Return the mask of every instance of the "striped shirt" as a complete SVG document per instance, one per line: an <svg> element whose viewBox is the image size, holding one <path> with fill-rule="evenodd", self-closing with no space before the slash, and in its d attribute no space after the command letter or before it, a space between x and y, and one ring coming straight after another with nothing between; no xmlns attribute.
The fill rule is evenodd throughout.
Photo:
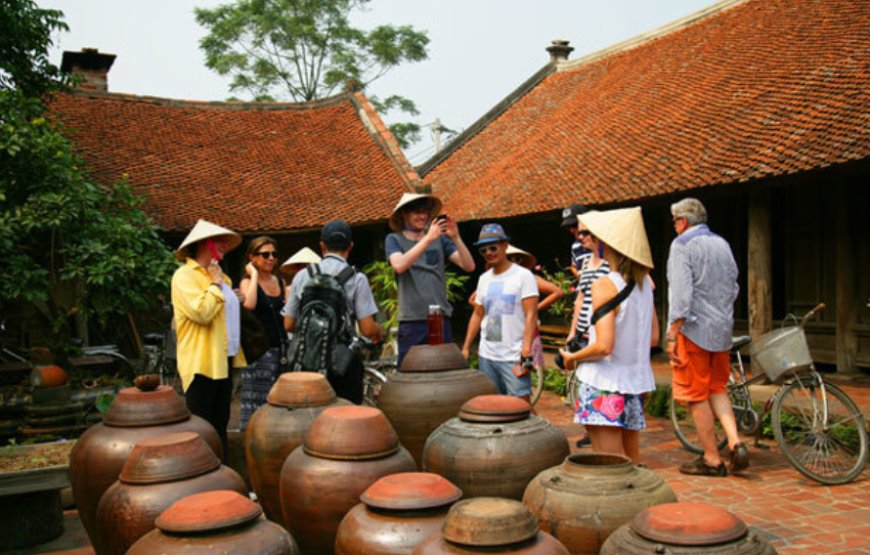
<svg viewBox="0 0 870 555"><path fill-rule="evenodd" d="M590 325L592 314L592 301L591 288L593 283L601 277L610 274L610 269L609 264L605 261L596 269L588 267L592 256L588 256L584 261L580 271L580 277L578 285L578 295L582 294L583 298L581 308L577 318L576 332L579 337L586 334Z"/></svg>

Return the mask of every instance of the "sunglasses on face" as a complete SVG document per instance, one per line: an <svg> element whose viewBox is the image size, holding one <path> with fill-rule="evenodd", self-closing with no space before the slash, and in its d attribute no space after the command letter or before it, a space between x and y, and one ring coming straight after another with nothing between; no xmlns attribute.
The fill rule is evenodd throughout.
<svg viewBox="0 0 870 555"><path fill-rule="evenodd" d="M511 262L516 263L522 263L523 259L521 256L511 255L513 256L508 256L508 260Z"/></svg>
<svg viewBox="0 0 870 555"><path fill-rule="evenodd" d="M581 237L591 236L592 235L590 231L588 230L581 230L577 232L578 236Z"/></svg>
<svg viewBox="0 0 870 555"><path fill-rule="evenodd" d="M256 255L261 257L265 259L273 258L277 259L277 255L278 256L276 251L265 251L261 252L255 253Z"/></svg>
<svg viewBox="0 0 870 555"><path fill-rule="evenodd" d="M495 245L489 245L480 247L478 250L481 255L485 255L491 252L496 252L498 249L498 245L493 244Z"/></svg>

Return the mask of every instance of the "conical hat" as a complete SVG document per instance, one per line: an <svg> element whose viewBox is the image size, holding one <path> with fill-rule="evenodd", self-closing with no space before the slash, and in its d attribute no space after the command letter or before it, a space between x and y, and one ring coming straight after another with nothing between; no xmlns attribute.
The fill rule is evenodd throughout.
<svg viewBox="0 0 870 555"><path fill-rule="evenodd" d="M401 213L401 209L409 204L421 199L430 199L432 202L432 209L429 216L430 220L434 218L440 213L442 206L442 201L433 195L426 194L404 193L392 213L389 222L389 227L395 231L402 231L404 227L404 221Z"/></svg>
<svg viewBox="0 0 870 555"><path fill-rule="evenodd" d="M640 207L628 208L597 212L588 212L578 216L578 221L587 227L590 232L608 246L632 260L648 268L654 268L648 240Z"/></svg>
<svg viewBox="0 0 870 555"><path fill-rule="evenodd" d="M321 257L308 247L303 247L282 264L279 270L285 277L291 277L295 272L297 265L317 264L322 261Z"/></svg>
<svg viewBox="0 0 870 555"><path fill-rule="evenodd" d="M176 252L179 252L186 247L208 238L220 236L228 236L228 241L227 252L231 251L239 246L242 242L242 237L238 234L228 229L209 222L200 218L193 229L192 229L178 248Z"/></svg>
<svg viewBox="0 0 870 555"><path fill-rule="evenodd" d="M528 269L533 269L535 266L537 261L535 256L529 253L510 244L506 248L506 255L509 256L514 255L518 255L522 257L522 261L520 264L524 267Z"/></svg>

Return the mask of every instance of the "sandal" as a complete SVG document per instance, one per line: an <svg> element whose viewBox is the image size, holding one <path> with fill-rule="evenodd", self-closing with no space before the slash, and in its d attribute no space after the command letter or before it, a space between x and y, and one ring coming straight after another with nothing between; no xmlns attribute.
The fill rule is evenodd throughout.
<svg viewBox="0 0 870 555"><path fill-rule="evenodd" d="M702 455L693 461L682 464L679 469L681 473L692 475L719 477L725 477L728 475L728 471L724 463L720 462L719 466L714 466L707 463Z"/></svg>
<svg viewBox="0 0 870 555"><path fill-rule="evenodd" d="M749 453L744 443L741 442L735 445L734 449L727 447L725 448L724 453L729 461L729 467L731 472L739 472L749 468Z"/></svg>

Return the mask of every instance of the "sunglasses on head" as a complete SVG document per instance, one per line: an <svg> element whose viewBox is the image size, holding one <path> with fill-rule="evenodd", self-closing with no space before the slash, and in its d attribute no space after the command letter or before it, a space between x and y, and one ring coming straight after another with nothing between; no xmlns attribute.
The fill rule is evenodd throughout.
<svg viewBox="0 0 870 555"><path fill-rule="evenodd" d="M493 244L491 245L486 245L479 248L478 250L481 255L485 255L491 252L495 252L499 249L497 244Z"/></svg>
<svg viewBox="0 0 870 555"><path fill-rule="evenodd" d="M259 256L265 259L272 258L277 258L277 255L278 256L276 251L264 251L262 252L258 252L254 255Z"/></svg>

